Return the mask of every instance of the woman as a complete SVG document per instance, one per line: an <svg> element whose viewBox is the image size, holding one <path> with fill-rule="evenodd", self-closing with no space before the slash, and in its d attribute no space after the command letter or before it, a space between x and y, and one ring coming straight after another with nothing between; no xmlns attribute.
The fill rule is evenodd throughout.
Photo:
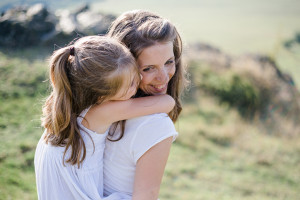
<svg viewBox="0 0 300 200"><path fill-rule="evenodd" d="M143 199L157 199L161 182L171 145L177 135L175 128L172 122L176 121L182 109L180 101L180 96L186 82L184 70L181 61L182 46L181 39L175 27L168 21L152 13L144 11L131 11L123 14L114 21L107 35L116 38L125 44L130 50L137 61L142 79L136 96L140 96L168 94L175 99L176 104L173 110L169 113L169 117L165 114L157 114L140 117L132 119L126 121L125 134L121 134L121 128L117 127L114 135L107 140L104 158L104 194L108 195L114 192L120 192L132 195L132 199L142 200Z"/></svg>

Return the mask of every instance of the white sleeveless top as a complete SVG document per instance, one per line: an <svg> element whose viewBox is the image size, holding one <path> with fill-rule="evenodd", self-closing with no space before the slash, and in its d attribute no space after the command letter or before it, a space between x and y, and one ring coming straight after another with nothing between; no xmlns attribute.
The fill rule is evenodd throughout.
<svg viewBox="0 0 300 200"><path fill-rule="evenodd" d="M86 108L77 119L78 126L80 127L80 133L84 141L86 149L86 156L79 169L77 165L72 165L69 163L63 162L63 154L66 147L59 147L51 145L50 143L46 144L44 138L46 130L40 139L37 146L34 160L36 179L38 198L41 200L70 200L79 199L86 200L103 199L103 154L105 146L105 141L108 131L102 134L98 134L95 132L88 129L81 124L84 117L88 111ZM109 197L104 199L119 199L129 199L126 195L118 194L114 194ZM69 148L65 156L65 161L70 157L71 149Z"/></svg>
<svg viewBox="0 0 300 200"><path fill-rule="evenodd" d="M106 139L106 146L104 154L104 196L109 195L115 192L123 193L132 196L136 164L139 158L152 147L158 143L172 136L174 141L178 134L171 119L164 113L159 114L156 114L144 116L132 119L126 120L125 131L123 138L118 141L112 142ZM117 139L120 132L119 126L113 138L113 139Z"/></svg>

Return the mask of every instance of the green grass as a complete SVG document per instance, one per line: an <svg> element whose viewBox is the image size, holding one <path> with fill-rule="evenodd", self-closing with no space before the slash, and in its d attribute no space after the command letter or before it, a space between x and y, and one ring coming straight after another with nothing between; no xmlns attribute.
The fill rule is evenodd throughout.
<svg viewBox="0 0 300 200"><path fill-rule="evenodd" d="M25 98L21 99L12 99L5 101L1 101L0 106L0 122L1 126L0 145L0 192L1 194L0 199L35 199L36 197L35 179L34 172L33 160L35 148L39 137L42 131L39 124L40 112L41 104L40 106L38 98Z"/></svg>
<svg viewBox="0 0 300 200"><path fill-rule="evenodd" d="M298 199L300 194L300 174L297 167L300 163L300 159L297 155L300 151L300 141L299 137L293 139L289 138L275 137L270 135L262 134L262 130L248 122L244 122L234 110L230 110L226 107L218 106L208 97L203 96L198 105L188 105L177 125L180 135L172 148L161 190L161 199L204 199L238 200L243 199L247 200L260 199L268 200L281 199Z"/></svg>
<svg viewBox="0 0 300 200"><path fill-rule="evenodd" d="M45 56L37 47L26 51L22 50L8 51L0 51L0 78L1 82L0 91L0 177L0 199L37 199L36 191L33 159L36 145L42 131L40 127L41 101L47 90L46 83L42 82L46 80L46 63L42 57Z"/></svg>
<svg viewBox="0 0 300 200"><path fill-rule="evenodd" d="M191 101L186 101L183 112L176 126L180 135L173 146L167 166L160 193L160 199L180 200L185 199L205 199L238 200L242 199L277 200L285 199L294 200L299 199L300 183L300 174L298 169L300 165L300 136L295 135L292 139L287 136L276 136L268 134L260 124L243 119L237 110L226 104L220 104L218 100L199 91L194 91L195 99ZM47 93L47 82L43 81L47 79L46 61L49 55L49 50L37 47L24 50L0 51L0 78L1 82L0 103L0 200L13 199L37 199L33 161L35 148L43 130L40 126L40 121L42 101Z"/></svg>

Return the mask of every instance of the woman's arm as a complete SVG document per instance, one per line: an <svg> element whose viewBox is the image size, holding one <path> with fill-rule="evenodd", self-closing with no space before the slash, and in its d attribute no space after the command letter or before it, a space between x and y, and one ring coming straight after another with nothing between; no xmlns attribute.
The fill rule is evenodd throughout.
<svg viewBox="0 0 300 200"><path fill-rule="evenodd" d="M173 138L174 137L170 137L160 142L151 148L137 161L136 170L132 200L157 200L159 194L160 186L164 172L164 171L169 154Z"/></svg>

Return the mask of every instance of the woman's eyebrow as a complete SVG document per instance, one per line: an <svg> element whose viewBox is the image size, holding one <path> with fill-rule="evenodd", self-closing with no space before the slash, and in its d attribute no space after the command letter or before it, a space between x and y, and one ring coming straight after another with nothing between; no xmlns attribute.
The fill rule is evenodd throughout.
<svg viewBox="0 0 300 200"><path fill-rule="evenodd" d="M175 60L175 56L173 56L168 59L165 61L167 62L171 60Z"/></svg>
<svg viewBox="0 0 300 200"><path fill-rule="evenodd" d="M145 67L154 66L156 64L146 64L141 66L139 67ZM166 60L166 62L172 59L175 59L175 56L172 56Z"/></svg>
<svg viewBox="0 0 300 200"><path fill-rule="evenodd" d="M154 66L152 65L154 64L147 64L145 65L139 66L143 68L144 67Z"/></svg>

